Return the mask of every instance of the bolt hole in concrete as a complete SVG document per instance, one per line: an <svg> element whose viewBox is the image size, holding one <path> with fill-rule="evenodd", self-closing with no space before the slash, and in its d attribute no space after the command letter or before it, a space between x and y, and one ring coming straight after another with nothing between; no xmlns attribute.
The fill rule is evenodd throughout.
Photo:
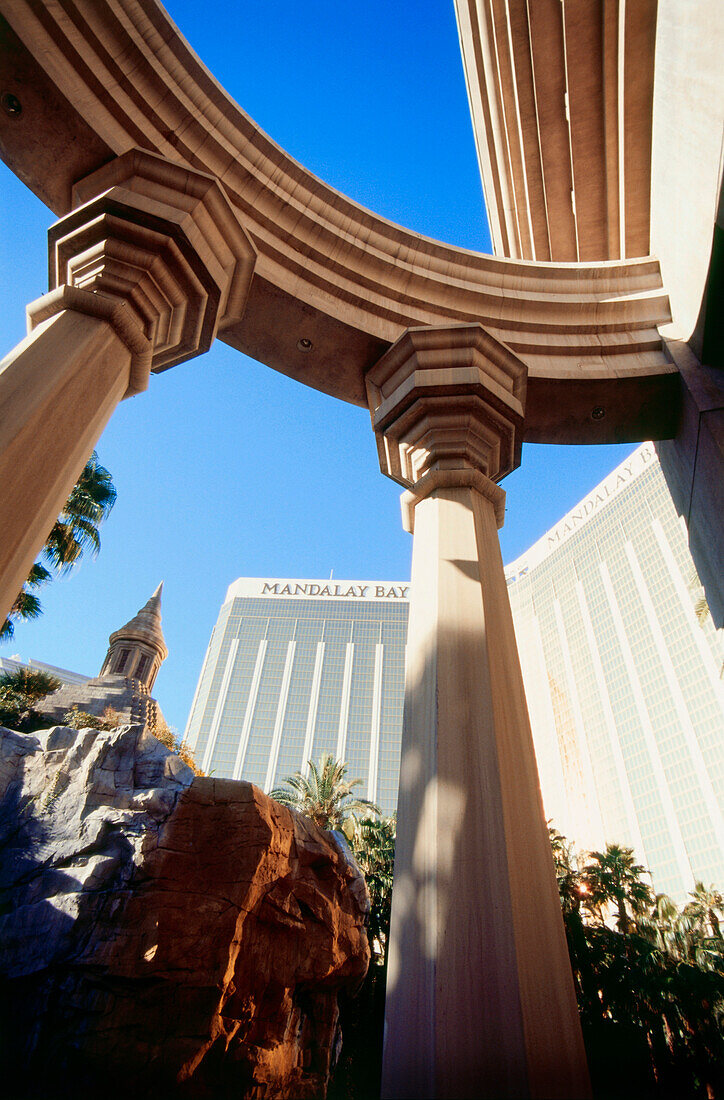
<svg viewBox="0 0 724 1100"><path fill-rule="evenodd" d="M5 91L0 98L0 102L5 113L12 118L18 118L22 113L22 107L21 103L17 97L11 93Z"/></svg>

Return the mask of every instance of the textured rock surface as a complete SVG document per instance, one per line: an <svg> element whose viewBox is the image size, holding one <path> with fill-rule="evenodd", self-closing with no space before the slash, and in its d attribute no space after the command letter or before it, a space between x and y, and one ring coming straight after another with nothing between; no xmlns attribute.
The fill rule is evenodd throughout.
<svg viewBox="0 0 724 1100"><path fill-rule="evenodd" d="M0 731L0 961L5 1038L4 1072L21 1071L32 1095L131 1095L270 1098L324 1097L329 1069L338 1044L337 991L356 987L367 969L368 949L364 924L368 903L365 885L342 843L243 782L198 778L139 726L102 734L59 727L32 736Z"/></svg>

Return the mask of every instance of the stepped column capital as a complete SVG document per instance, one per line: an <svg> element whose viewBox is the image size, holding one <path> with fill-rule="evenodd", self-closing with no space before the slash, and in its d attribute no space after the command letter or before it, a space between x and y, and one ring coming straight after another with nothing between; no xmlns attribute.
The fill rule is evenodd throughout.
<svg viewBox="0 0 724 1100"><path fill-rule="evenodd" d="M366 374L367 394L382 472L406 488L402 498L403 520L406 530L413 530L415 504L435 490L468 486L477 489L494 504L498 526L503 523L505 493L496 483L519 465L528 368L508 347L490 334L481 323L408 329Z"/></svg>
<svg viewBox="0 0 724 1100"><path fill-rule="evenodd" d="M133 355L126 397L147 388L150 371L159 372L208 350L227 314L239 318L248 294L256 253L220 183L212 177L176 164L149 152L134 148L77 183L72 190L73 210L49 229L49 293L28 307L29 331L61 310L70 309L108 320Z"/></svg>
<svg viewBox="0 0 724 1100"><path fill-rule="evenodd" d="M72 187L72 211L49 229L49 293L27 307L29 336L0 363L0 532L0 623L8 614L46 537L118 402L147 388L151 371L159 372L206 351L227 321L239 319L247 300L255 263L255 250L218 179L138 149L125 152Z"/></svg>

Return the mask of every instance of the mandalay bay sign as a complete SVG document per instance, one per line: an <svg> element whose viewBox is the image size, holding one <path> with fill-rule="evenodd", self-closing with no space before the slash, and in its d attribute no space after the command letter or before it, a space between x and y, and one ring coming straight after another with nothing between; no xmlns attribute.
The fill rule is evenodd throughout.
<svg viewBox="0 0 724 1100"><path fill-rule="evenodd" d="M389 581L318 580L281 578L239 578L230 585L226 597L226 601L236 598L262 597L267 598L295 598L335 600L377 601L408 601L411 586Z"/></svg>
<svg viewBox="0 0 724 1100"><path fill-rule="evenodd" d="M350 599L405 599L409 592L409 586L398 586L382 584L347 584L346 582L334 584L329 583L288 582L263 582L260 595L283 596L296 596Z"/></svg>
<svg viewBox="0 0 724 1100"><path fill-rule="evenodd" d="M547 533L545 540L547 548L560 545L565 540L602 505L606 503L621 491L639 471L655 457L655 451L652 443L638 450L628 462L622 464L594 490L592 494L573 510L566 514L557 526Z"/></svg>

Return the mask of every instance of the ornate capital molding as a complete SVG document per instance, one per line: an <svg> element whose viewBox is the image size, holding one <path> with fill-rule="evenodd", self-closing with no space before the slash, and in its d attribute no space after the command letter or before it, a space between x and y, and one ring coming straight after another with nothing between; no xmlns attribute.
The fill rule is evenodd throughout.
<svg viewBox="0 0 724 1100"><path fill-rule="evenodd" d="M479 323L454 326L409 329L367 373L366 387L382 472L410 490L403 498L403 514L435 488L472 485L495 503L497 520L502 526L504 493L493 484L519 465L528 368Z"/></svg>
<svg viewBox="0 0 724 1100"><path fill-rule="evenodd" d="M73 189L74 210L49 230L49 264L51 288L65 286L124 304L151 348L150 370L160 371L208 350L227 313L238 318L248 294L256 252L217 180L141 150L130 150L79 182Z"/></svg>

